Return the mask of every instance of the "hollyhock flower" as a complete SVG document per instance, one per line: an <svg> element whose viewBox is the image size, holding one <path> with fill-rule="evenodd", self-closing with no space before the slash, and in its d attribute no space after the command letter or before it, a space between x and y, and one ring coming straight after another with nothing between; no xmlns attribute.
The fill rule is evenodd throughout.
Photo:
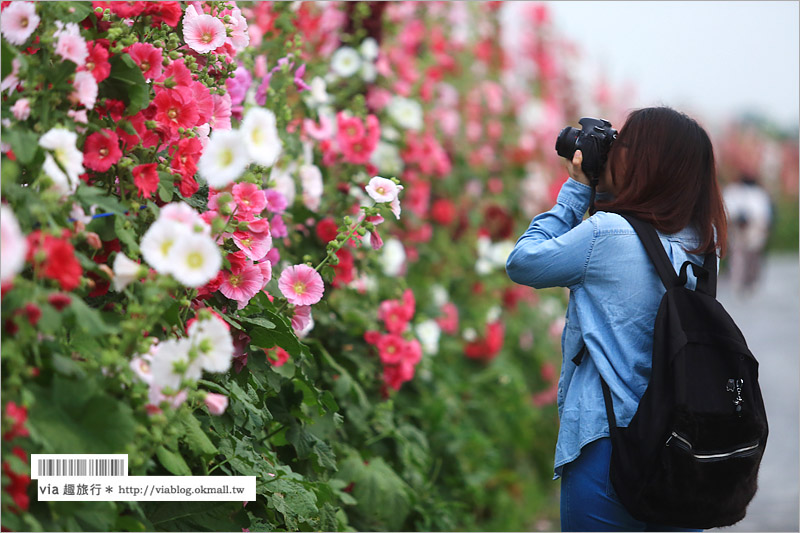
<svg viewBox="0 0 800 533"><path fill-rule="evenodd" d="M93 133L86 139L84 146L84 156L83 161L85 166L90 169L100 172L104 172L110 169L122 156L122 152L119 147L118 136L112 131L108 129Z"/></svg>
<svg viewBox="0 0 800 533"><path fill-rule="evenodd" d="M233 234L233 239L237 247L244 252L247 257L254 261L261 261L272 246L272 238L270 232L260 233L255 233L238 231Z"/></svg>
<svg viewBox="0 0 800 533"><path fill-rule="evenodd" d="M73 92L69 95L70 100L78 103L89 109L93 108L97 99L98 89L97 82L92 74L87 71L80 71L75 74L73 85Z"/></svg>
<svg viewBox="0 0 800 533"><path fill-rule="evenodd" d="M177 87L182 87L189 88L194 82L191 71L189 69L185 64L184 59L180 59L171 62L169 66L167 66L158 81L162 82L172 78Z"/></svg>
<svg viewBox="0 0 800 533"><path fill-rule="evenodd" d="M11 111L16 119L22 121L26 120L30 115L30 101L26 98L21 98L11 107Z"/></svg>
<svg viewBox="0 0 800 533"><path fill-rule="evenodd" d="M79 175L84 173L83 160L83 153L76 148L77 134L71 131L61 128L53 128L43 135L38 142L40 146L53 152L46 154L43 170L54 182L57 188L62 194L74 193L79 181ZM62 171L61 166L66 170L66 174Z"/></svg>
<svg viewBox="0 0 800 533"><path fill-rule="evenodd" d="M240 268L232 268L232 270L224 273L224 279L219 289L225 297L239 302L239 308L243 308L263 287L263 277L261 272L261 268L255 265L246 265Z"/></svg>
<svg viewBox="0 0 800 533"><path fill-rule="evenodd" d="M226 323L220 318L213 316L211 318L196 321L189 326L188 331L190 340L199 353L199 362L203 369L210 372L225 372L230 368L234 352L233 341Z"/></svg>
<svg viewBox="0 0 800 533"><path fill-rule="evenodd" d="M431 210L431 216L434 221L443 226L447 226L456 218L456 208L452 201L446 198L434 200Z"/></svg>
<svg viewBox="0 0 800 533"><path fill-rule="evenodd" d="M259 108L251 108L247 113L241 125L241 130L244 143L253 161L260 165L271 166L275 164L282 150L282 144L277 131L276 118L273 112L267 109Z"/></svg>
<svg viewBox="0 0 800 533"><path fill-rule="evenodd" d="M315 229L317 237L323 242L326 243L335 239L338 234L338 226L333 218L327 217L318 222Z"/></svg>
<svg viewBox="0 0 800 533"><path fill-rule="evenodd" d="M197 233L189 233L182 236L171 248L168 256L171 263L171 275L184 286L195 288L203 286L216 276L222 264L222 258L219 248L210 236Z"/></svg>
<svg viewBox="0 0 800 533"><path fill-rule="evenodd" d="M405 249L401 241L395 238L386 240L383 247L383 252L379 258L379 262L382 267L383 271L387 276L394 277L401 275L405 268L406 260L406 256Z"/></svg>
<svg viewBox="0 0 800 533"><path fill-rule="evenodd" d="M223 189L242 175L251 160L248 151L247 143L240 132L235 130L215 130L210 136L208 145L198 161L198 172L208 183L212 187L216 189Z"/></svg>
<svg viewBox="0 0 800 533"><path fill-rule="evenodd" d="M186 235L187 231L178 224L172 223L167 220L159 218L156 222L153 223L143 236L140 243L140 250L145 261L158 272L162 274L168 274L172 272L173 265L170 253L173 246Z"/></svg>
<svg viewBox="0 0 800 533"><path fill-rule="evenodd" d="M220 96L216 94L212 95L213 107L212 117L209 121L210 127L216 130L228 130L232 129L231 120L232 111L231 98L227 92L225 95Z"/></svg>
<svg viewBox="0 0 800 533"><path fill-rule="evenodd" d="M331 138L335 132L333 121L324 114L320 114L319 119L319 126L312 119L304 119L303 124L304 132L314 140L321 141Z"/></svg>
<svg viewBox="0 0 800 533"><path fill-rule="evenodd" d="M291 324L294 331L298 333L302 331L310 325L312 321L311 314L311 306L296 306L291 320Z"/></svg>
<svg viewBox="0 0 800 533"><path fill-rule="evenodd" d="M69 295L64 293L51 293L48 297L48 303L55 308L59 312L66 308L71 303L71 299Z"/></svg>
<svg viewBox="0 0 800 533"><path fill-rule="evenodd" d="M19 437L29 437L29 432L25 425L28 416L27 407L17 405L13 401L6 404L4 413L5 417L13 421L11 428L3 434L2 438L7 441Z"/></svg>
<svg viewBox="0 0 800 533"><path fill-rule="evenodd" d="M30 498L28 494L28 490L31 478L29 474L21 474L13 471L8 461L3 461L2 466L2 472L9 480L9 484L3 488L11 497L14 503L20 510L25 511L29 509ZM29 463L25 452L20 446L16 446L12 449L12 453L25 463ZM16 512L15 508L11 508L12 511Z"/></svg>
<svg viewBox="0 0 800 533"><path fill-rule="evenodd" d="M73 246L69 241L49 235L43 235L39 230L28 236L28 256L35 260L40 250L44 252L44 260L37 265L40 275L58 282L62 290L69 291L73 290L80 285L80 280L83 270L80 263L75 256Z"/></svg>
<svg viewBox="0 0 800 533"><path fill-rule="evenodd" d="M18 46L24 44L39 25L40 19L35 10L36 6L33 2L12 1L2 12L2 16L0 19L0 31L9 43Z"/></svg>
<svg viewBox="0 0 800 533"><path fill-rule="evenodd" d="M163 393L163 386L159 385L151 381L148 392L148 397L149 403L146 407L150 415L161 412L160 406L165 402L169 408L177 409L185 402L188 397L188 392L184 389L168 395Z"/></svg>
<svg viewBox="0 0 800 533"><path fill-rule="evenodd" d="M171 221L178 222L187 228L199 233L210 234L210 228L193 208L184 202L173 202L163 206L160 212L159 219L166 221Z"/></svg>
<svg viewBox="0 0 800 533"><path fill-rule="evenodd" d="M407 314L406 310L402 304L395 300L386 300L379 305L378 318L384 321L385 326L389 333L400 334L406 330L411 317Z"/></svg>
<svg viewBox="0 0 800 533"><path fill-rule="evenodd" d="M294 204L296 193L296 186L295 181L292 175L296 170L297 166L294 162L290 162L286 167L281 168L277 166L273 166L269 178L274 185L274 189L280 193L284 197L287 207ZM271 202L269 190L267 192L268 209Z"/></svg>
<svg viewBox="0 0 800 533"><path fill-rule="evenodd" d="M272 278L272 263L265 258L256 265L261 269L262 279L263 277L262 290L263 290Z"/></svg>
<svg viewBox="0 0 800 533"><path fill-rule="evenodd" d="M158 79L163 70L163 59L161 50L148 43L141 43L135 43L126 49L127 52L134 61L139 67L144 77L148 81L154 79Z"/></svg>
<svg viewBox="0 0 800 533"><path fill-rule="evenodd" d="M86 71L91 73L97 83L99 83L106 79L110 74L111 67L108 60L109 56L108 49L101 43L97 41L91 41L87 43L87 49L88 53L84 65L78 68L78 71Z"/></svg>
<svg viewBox="0 0 800 533"><path fill-rule="evenodd" d="M365 189L369 196L378 203L383 203L392 202L403 188L390 180L379 176L374 176L369 182Z"/></svg>
<svg viewBox="0 0 800 533"><path fill-rule="evenodd" d="M145 2L145 14L150 15L153 21L153 26L158 27L162 22L173 28L177 26L180 20L182 14L181 3L176 1L160 1L156 2Z"/></svg>
<svg viewBox="0 0 800 533"><path fill-rule="evenodd" d="M202 368L198 358L192 361L190 357L190 351L192 344L189 339L169 339L159 343L151 364L152 376L152 384L160 388L169 387L175 391L179 390L182 379L197 380L202 376Z"/></svg>
<svg viewBox="0 0 800 533"><path fill-rule="evenodd" d="M399 364L393 365L386 365L383 369L383 378L386 385L395 390L399 390L403 383L410 381L414 375L414 364L403 361Z"/></svg>
<svg viewBox="0 0 800 533"><path fill-rule="evenodd" d="M196 138L192 137L190 138L181 138L176 145L170 146L169 151L172 159L170 165L173 170L184 177L191 177L196 173L198 160L202 151L201 141Z"/></svg>
<svg viewBox="0 0 800 533"><path fill-rule="evenodd" d="M426 353L433 355L437 353L439 348L439 341L442 331L439 325L435 320L430 319L417 324L414 328L414 330L421 343L422 350Z"/></svg>
<svg viewBox="0 0 800 533"><path fill-rule="evenodd" d="M227 396L220 394L208 392L206 395L204 402L209 412L209 414L217 416L224 414L229 401Z"/></svg>
<svg viewBox="0 0 800 533"><path fill-rule="evenodd" d="M122 253L117 253L113 265L113 284L115 292L122 292L127 285L138 279L141 268L140 264L135 262Z"/></svg>
<svg viewBox="0 0 800 533"><path fill-rule="evenodd" d="M396 145L380 141L377 145L370 158L370 163L376 166L379 172L390 175L399 175L402 173L404 166L399 150Z"/></svg>
<svg viewBox="0 0 800 533"><path fill-rule="evenodd" d="M349 77L358 72L361 66L362 60L360 54L353 48L348 46L344 46L336 50L331 58L331 70L340 77Z"/></svg>
<svg viewBox="0 0 800 533"><path fill-rule="evenodd" d="M236 183L232 189L232 195L238 207L237 213L243 215L256 215L262 212L267 207L267 201L265 192L256 185L251 183Z"/></svg>
<svg viewBox="0 0 800 533"><path fill-rule="evenodd" d="M186 10L184 14L183 25L183 36L186 43L191 49L200 54L205 54L214 51L225 43L226 37L226 29L222 21L215 17L205 14L199 14L191 4Z"/></svg>
<svg viewBox="0 0 800 533"><path fill-rule="evenodd" d="M274 349L264 350L267 355L267 360L272 366L276 367L280 367L288 361L290 357L289 353L283 349L279 347L272 348Z"/></svg>
<svg viewBox="0 0 800 533"><path fill-rule="evenodd" d="M131 360L129 366L134 373L135 376L143 382L149 385L153 380L153 375L151 366L153 358L153 355L149 354L145 354Z"/></svg>
<svg viewBox="0 0 800 533"><path fill-rule="evenodd" d="M134 183L138 190L138 195L147 198L151 198L153 194L157 191L159 183L159 177L157 171L157 163L146 163L148 164L137 165L132 171Z"/></svg>
<svg viewBox="0 0 800 533"><path fill-rule="evenodd" d="M399 96L394 96L388 106L387 110L390 118L399 126L403 128L418 131L422 129L423 123L423 114L422 109L419 103L413 100Z"/></svg>
<svg viewBox="0 0 800 533"><path fill-rule="evenodd" d="M197 124L202 125L206 124L213 119L214 102L209 89L203 84L199 82L195 82L190 85L194 102L198 112Z"/></svg>
<svg viewBox="0 0 800 533"><path fill-rule="evenodd" d="M299 306L304 306L316 304L322 298L324 291L324 284L320 275L312 268L303 264L287 267L282 273L278 281L278 285L281 292L291 304Z"/></svg>
<svg viewBox="0 0 800 533"><path fill-rule="evenodd" d="M230 22L225 23L230 33L230 37L226 40L238 51L245 49L250 43L250 39L247 21L237 6L231 10L222 13L230 17Z"/></svg>
<svg viewBox="0 0 800 533"><path fill-rule="evenodd" d="M4 283L13 279L24 267L28 245L26 240L20 229L18 222L11 208L4 204L0 206L0 282Z"/></svg>
<svg viewBox="0 0 800 533"><path fill-rule="evenodd" d="M188 129L197 125L199 115L192 91L185 87L178 87L158 91L152 102L156 109L156 113L154 119L158 125L172 136L176 136L180 127Z"/></svg>
<svg viewBox="0 0 800 533"><path fill-rule="evenodd" d="M280 192L274 189L267 189L265 192L266 205L266 209L272 213L281 214L285 211L288 205L286 197Z"/></svg>
<svg viewBox="0 0 800 533"><path fill-rule="evenodd" d="M271 233L275 238L283 238L288 236L288 230L283 219L281 215L275 214L270 221Z"/></svg>
<svg viewBox="0 0 800 533"><path fill-rule="evenodd" d="M113 1L105 3L112 13L123 19L132 18L137 16L143 13L146 7L146 2L130 1Z"/></svg>
<svg viewBox="0 0 800 533"><path fill-rule="evenodd" d="M321 171L316 165L302 165L299 170L299 176L303 192L303 203L310 211L315 212L319 209L321 199L323 192L323 184Z"/></svg>
<svg viewBox="0 0 800 533"><path fill-rule="evenodd" d="M238 106L244 101L247 91L252 83L252 77L248 69L241 65L239 65L235 71L233 78L229 78L225 81L228 95L229 93L232 106Z"/></svg>
<svg viewBox="0 0 800 533"><path fill-rule="evenodd" d="M55 49L56 53L64 59L72 61L78 66L83 66L88 55L88 50L87 45L84 39L80 34L80 30L76 23L68 23L65 25L59 21L55 21L58 28L54 35L57 40Z"/></svg>
<svg viewBox="0 0 800 533"><path fill-rule="evenodd" d="M300 92L306 90L310 90L310 86L302 79L305 73L305 63L295 71L293 81L299 93Z"/></svg>

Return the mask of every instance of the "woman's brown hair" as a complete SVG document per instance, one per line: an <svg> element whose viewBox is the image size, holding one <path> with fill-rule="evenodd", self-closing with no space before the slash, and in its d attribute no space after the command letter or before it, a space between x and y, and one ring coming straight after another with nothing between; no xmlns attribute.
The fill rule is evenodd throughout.
<svg viewBox="0 0 800 533"><path fill-rule="evenodd" d="M654 107L636 110L630 113L611 149L608 162L616 194L614 198L603 202L597 200L597 208L605 211L629 213L650 223L662 233L673 234L688 226L693 226L699 234L700 245L689 253L709 253L719 248L720 256L724 255L727 236L727 221L720 189L718 185L712 144L705 130L693 119L668 107Z"/></svg>

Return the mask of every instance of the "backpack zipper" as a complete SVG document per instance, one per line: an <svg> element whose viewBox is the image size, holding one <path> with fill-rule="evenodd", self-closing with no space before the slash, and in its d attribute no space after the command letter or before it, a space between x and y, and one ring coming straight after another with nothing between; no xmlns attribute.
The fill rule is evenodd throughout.
<svg viewBox="0 0 800 533"><path fill-rule="evenodd" d="M673 431L671 435L664 445L668 446L675 439L677 446L690 454L699 461L718 461L736 457L744 457L755 454L759 446L759 441L753 442L732 451L716 453L704 452L695 452L691 443L685 438Z"/></svg>

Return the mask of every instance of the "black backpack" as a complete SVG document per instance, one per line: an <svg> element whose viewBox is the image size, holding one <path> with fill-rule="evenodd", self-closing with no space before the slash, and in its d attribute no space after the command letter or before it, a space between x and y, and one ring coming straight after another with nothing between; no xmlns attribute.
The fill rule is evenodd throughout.
<svg viewBox="0 0 800 533"><path fill-rule="evenodd" d="M633 517L646 522L681 527L706 529L731 525L742 519L757 488L757 474L767 441L768 424L758 379L758 363L749 350L740 330L716 298L717 271L715 253L707 254L702 267L686 260L677 276L655 230L651 225L629 216L622 215L634 228L666 289L656 316L653 341L652 372L648 386L628 427L617 427L608 385L601 379L612 444L610 478L620 500ZM698 279L696 291L686 289L686 269L691 265Z"/></svg>

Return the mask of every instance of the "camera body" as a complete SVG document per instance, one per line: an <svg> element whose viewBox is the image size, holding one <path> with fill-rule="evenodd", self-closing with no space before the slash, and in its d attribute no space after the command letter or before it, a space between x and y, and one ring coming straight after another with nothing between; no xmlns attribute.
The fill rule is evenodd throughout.
<svg viewBox="0 0 800 533"><path fill-rule="evenodd" d="M617 136L617 130L613 129L611 124L608 120L584 117L579 120L582 130L570 127L565 127L558 136L555 147L558 155L571 160L576 150L581 150L583 156L582 169L589 179L593 181L599 179L607 161L610 149Z"/></svg>

